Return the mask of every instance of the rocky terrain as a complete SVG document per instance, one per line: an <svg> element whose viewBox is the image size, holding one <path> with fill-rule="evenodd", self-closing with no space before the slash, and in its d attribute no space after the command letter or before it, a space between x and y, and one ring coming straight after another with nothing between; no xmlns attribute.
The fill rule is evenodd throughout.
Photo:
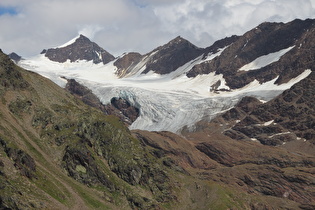
<svg viewBox="0 0 315 210"><path fill-rule="evenodd" d="M222 54L209 62L205 62L195 66L187 73L187 76L194 77L199 74L206 74L212 72L216 72L216 74L223 74L228 86L234 89L243 87L256 79L260 82L265 82L275 78L280 75L276 83L279 84L286 82L298 75L306 69L311 69L314 65L314 39L315 21L310 19L304 21L300 20L295 20L286 24L282 23L263 23L235 40ZM270 54L291 47L295 47L279 59L279 61L266 66L248 71L239 70L245 65L253 61L258 57Z"/></svg>
<svg viewBox="0 0 315 210"><path fill-rule="evenodd" d="M292 141L307 141L314 145L315 135L315 129L314 94L315 96L314 87L315 76L314 71L310 76L294 86L276 98L269 102L264 104L253 99L242 100L237 107L230 110L222 116L224 120L231 123L231 125L236 124L228 130L227 129L226 134L233 138L240 139L253 139L267 145L273 145L273 146L285 144Z"/></svg>

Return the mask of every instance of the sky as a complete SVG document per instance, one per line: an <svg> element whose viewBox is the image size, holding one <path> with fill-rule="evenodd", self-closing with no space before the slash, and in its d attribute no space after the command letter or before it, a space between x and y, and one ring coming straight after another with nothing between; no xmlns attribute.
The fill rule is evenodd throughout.
<svg viewBox="0 0 315 210"><path fill-rule="evenodd" d="M315 18L315 0L0 0L0 48L6 53L15 52L25 58L37 55L44 49L60 46L80 34L85 35L113 55L118 56L125 52L139 52L144 54L180 35L199 47L208 47L215 41L231 35L241 35L265 21L274 22L288 22L297 19Z"/></svg>

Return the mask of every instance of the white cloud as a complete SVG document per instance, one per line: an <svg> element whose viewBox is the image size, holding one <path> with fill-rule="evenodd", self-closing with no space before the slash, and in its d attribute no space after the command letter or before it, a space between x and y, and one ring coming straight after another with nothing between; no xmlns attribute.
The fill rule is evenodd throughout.
<svg viewBox="0 0 315 210"><path fill-rule="evenodd" d="M208 44L205 40L201 39L206 35L215 39L221 38L235 34L242 34L248 30L265 21L280 21L285 22L290 21L296 18L300 18L304 19L309 17L314 18L315 16L315 12L314 8L309 0L224 0L214 0L210 1L204 0L200 0L197 5L194 0L186 0L172 6L165 5L162 7L155 8L155 12L163 23L164 29L176 33L181 32L188 35L191 40L203 46Z"/></svg>
<svg viewBox="0 0 315 210"><path fill-rule="evenodd" d="M0 47L7 53L14 51L25 57L39 53L42 49L60 45L77 36L78 32L83 33L108 51L116 55L128 51L138 51L145 53L179 35L202 47L208 46L218 39L235 34L241 34L254 27L264 21L279 21L286 22L298 18L315 18L315 0L26 0L1 0L0 7L12 7L17 11L18 15L0 15Z"/></svg>
<svg viewBox="0 0 315 210"><path fill-rule="evenodd" d="M97 25L85 25L87 26L82 26L82 28L80 29L78 33L83 35L89 38L89 39L93 39L95 35L96 34L104 29L102 28L104 27Z"/></svg>

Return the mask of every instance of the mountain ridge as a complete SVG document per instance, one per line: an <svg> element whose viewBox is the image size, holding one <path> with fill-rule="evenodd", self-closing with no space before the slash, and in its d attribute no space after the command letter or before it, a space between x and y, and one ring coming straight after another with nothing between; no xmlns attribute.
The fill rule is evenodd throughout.
<svg viewBox="0 0 315 210"><path fill-rule="evenodd" d="M281 84L282 79L286 73L284 70L285 67L279 67L271 65L267 65L266 67L251 71L243 72L238 71L243 65L252 62L255 58L296 45L294 51L297 53L299 45L303 46L302 42L306 39L310 41L313 34L308 31L314 31L314 20L308 19L304 21L300 20L295 20L286 24L282 23L264 23L246 33L228 49L223 52L220 57L215 58L211 62L200 64L200 66L195 66L191 71L187 73L187 77L193 77L199 74L209 73L211 70L219 74L223 74L229 86L234 89L243 87L256 78L261 82L265 82L274 78L280 73L284 72L276 83ZM298 65L293 63L299 61L292 60L292 56L289 60L288 58L283 65ZM303 69L297 69L294 73L291 71L294 75L310 67L307 66ZM296 43L298 39L302 39L301 43ZM291 51L282 56L285 57L292 52ZM272 72L272 68L277 69L277 72ZM313 44L303 45L306 46L313 46ZM306 50L301 49L302 53ZM282 81L288 81L287 79ZM292 78L293 76L288 76Z"/></svg>

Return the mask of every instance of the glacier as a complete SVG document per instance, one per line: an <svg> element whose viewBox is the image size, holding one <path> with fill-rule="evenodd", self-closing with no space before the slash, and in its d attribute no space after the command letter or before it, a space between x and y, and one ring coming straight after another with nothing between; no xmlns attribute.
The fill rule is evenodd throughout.
<svg viewBox="0 0 315 210"><path fill-rule="evenodd" d="M261 84L256 80L244 87L236 90L216 92L211 92L211 86L220 80L222 88L229 89L225 84L223 75L212 73L205 75L199 75L194 78L188 78L185 73L191 69L194 65L211 60L220 54L225 49L221 49L217 54L209 54L206 60L201 56L177 69L176 71L166 75L161 75L151 72L141 75L141 71L145 65L145 61L141 62L138 68L123 78L119 78L116 74L117 69L114 65L115 60L107 64L95 64L91 61L81 61L60 63L51 61L43 55L39 55L31 58L20 61L18 65L30 71L36 72L51 80L60 86L65 87L68 79L74 79L89 88L100 99L103 104L108 104L113 97L120 97L126 99L133 105L140 109L140 115L137 119L129 128L153 131L169 131L179 133L183 128L194 129L197 121L204 120L209 121L219 114L230 109L244 96L252 96L264 101L268 101L275 97L299 81L307 77L311 72L311 70L306 70L300 75L287 83L280 85L275 84L276 78L268 82ZM266 58L266 63L260 65L266 65L271 60ZM278 57L284 52L277 53Z"/></svg>

